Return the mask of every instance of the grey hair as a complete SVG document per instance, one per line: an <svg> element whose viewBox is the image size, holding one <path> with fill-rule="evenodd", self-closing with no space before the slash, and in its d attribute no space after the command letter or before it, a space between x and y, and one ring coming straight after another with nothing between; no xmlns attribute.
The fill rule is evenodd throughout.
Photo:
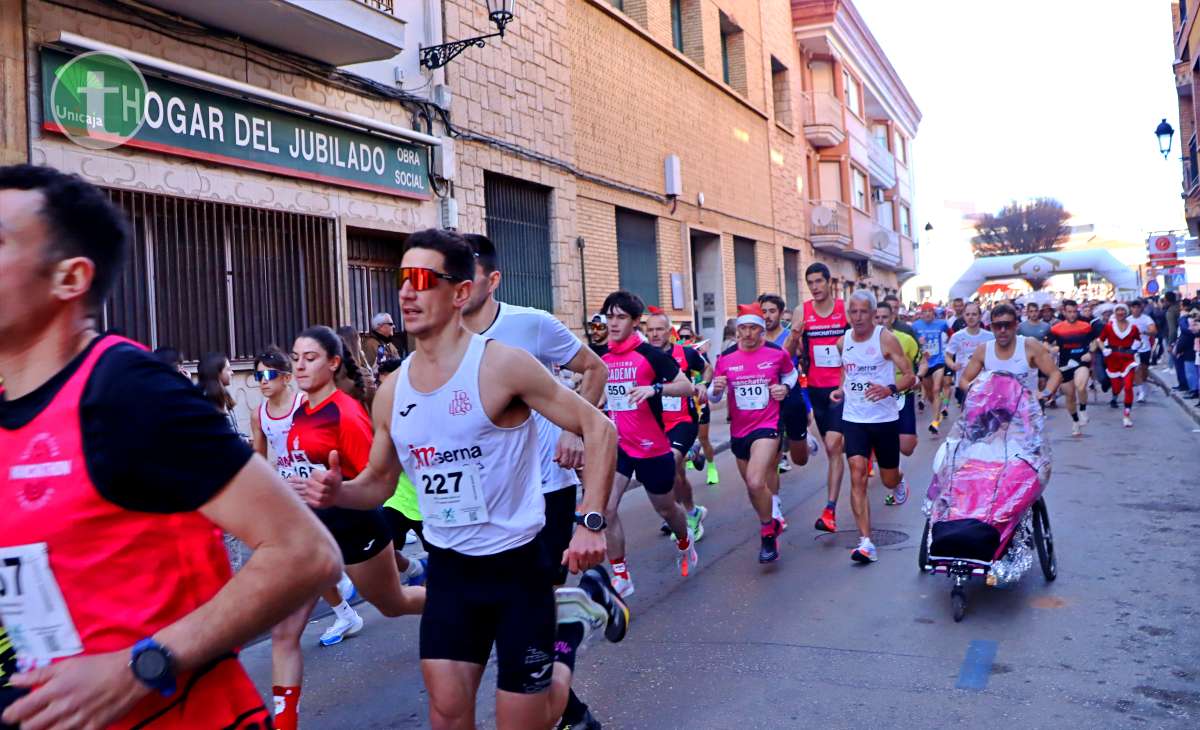
<svg viewBox="0 0 1200 730"><path fill-rule="evenodd" d="M871 310L873 311L878 307L876 298L870 290L866 289L858 289L851 293L848 300L860 299L868 303Z"/></svg>
<svg viewBox="0 0 1200 730"><path fill-rule="evenodd" d="M387 320L393 319L391 315L387 313L381 312L373 316L371 320L371 329L376 329L380 326Z"/></svg>

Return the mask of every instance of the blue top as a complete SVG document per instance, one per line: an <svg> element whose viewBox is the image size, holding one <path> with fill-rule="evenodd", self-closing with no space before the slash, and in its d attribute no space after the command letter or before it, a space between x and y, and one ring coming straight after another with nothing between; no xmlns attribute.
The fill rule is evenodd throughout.
<svg viewBox="0 0 1200 730"><path fill-rule="evenodd" d="M937 319L927 323L924 319L918 319L911 324L919 345L928 358L928 364L930 368L944 364L944 350L949 334L949 328L945 320Z"/></svg>

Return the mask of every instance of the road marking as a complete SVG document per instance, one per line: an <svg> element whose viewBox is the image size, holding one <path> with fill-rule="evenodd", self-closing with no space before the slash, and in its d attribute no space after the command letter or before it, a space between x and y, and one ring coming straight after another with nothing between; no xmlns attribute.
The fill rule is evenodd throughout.
<svg viewBox="0 0 1200 730"><path fill-rule="evenodd" d="M975 640L970 642L960 670L956 688L982 690L986 688L998 647L997 642L988 640Z"/></svg>

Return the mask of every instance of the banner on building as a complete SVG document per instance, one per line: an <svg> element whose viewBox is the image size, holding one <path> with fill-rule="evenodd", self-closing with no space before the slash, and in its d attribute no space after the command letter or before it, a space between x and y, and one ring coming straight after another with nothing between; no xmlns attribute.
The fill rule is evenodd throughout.
<svg viewBox="0 0 1200 730"><path fill-rule="evenodd" d="M120 129L115 144L282 175L411 198L430 199L428 147L348 127L304 113L232 95L224 91L184 84L158 76L154 69L139 68L140 74L114 74L114 65L100 57L108 54L73 54L50 48L41 48L42 128L71 137L103 138L96 127Z"/></svg>

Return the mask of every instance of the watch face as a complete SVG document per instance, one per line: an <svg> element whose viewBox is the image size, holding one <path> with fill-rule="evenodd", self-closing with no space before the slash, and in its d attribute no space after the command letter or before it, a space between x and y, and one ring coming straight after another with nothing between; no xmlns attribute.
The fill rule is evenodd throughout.
<svg viewBox="0 0 1200 730"><path fill-rule="evenodd" d="M584 526L591 530L596 531L602 529L604 521L603 517L600 513L592 512L584 516Z"/></svg>
<svg viewBox="0 0 1200 730"><path fill-rule="evenodd" d="M151 680L161 677L167 673L169 668L167 657L162 651L148 650L140 653L134 663L135 674L140 677Z"/></svg>

